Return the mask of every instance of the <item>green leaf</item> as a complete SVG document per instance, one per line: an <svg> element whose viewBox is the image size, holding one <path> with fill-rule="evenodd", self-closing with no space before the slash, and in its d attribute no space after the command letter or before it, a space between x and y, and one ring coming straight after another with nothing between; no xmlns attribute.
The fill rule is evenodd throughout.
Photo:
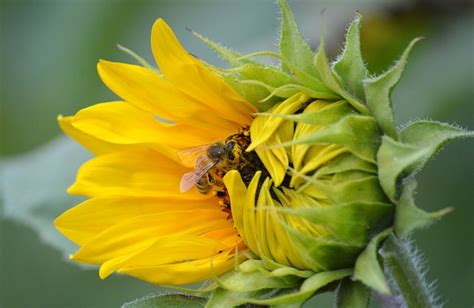
<svg viewBox="0 0 474 308"><path fill-rule="evenodd" d="M380 266L378 259L378 247L381 241L385 239L392 231L391 229L387 229L380 233L373 238L365 249L360 255L357 259L355 266L354 273L354 279L362 282L366 285L379 292L383 294L390 294L390 290L387 282L385 278L384 273Z"/></svg>
<svg viewBox="0 0 474 308"><path fill-rule="evenodd" d="M342 87L338 78L334 73L331 68L325 51L324 30L323 28L321 31L320 45L318 50L315 56L314 61L316 68L320 74L320 78L330 90L339 95L345 99L359 112L363 114L368 114L368 110L365 105L364 105L350 94Z"/></svg>
<svg viewBox="0 0 474 308"><path fill-rule="evenodd" d="M189 308L201 308L205 306L207 299L205 298L176 293L178 294L151 295L122 305L122 308Z"/></svg>
<svg viewBox="0 0 474 308"><path fill-rule="evenodd" d="M435 212L429 213L420 209L415 205L413 197L417 184L414 178L411 178L404 186L399 202L396 207L394 226L394 231L397 236L406 236L415 229L425 227L435 222L448 213L452 211L452 208L446 208Z"/></svg>
<svg viewBox="0 0 474 308"><path fill-rule="evenodd" d="M363 284L357 281L353 281L349 278L345 278L340 283L337 290L336 305L337 308L363 308L368 307L371 293L371 290Z"/></svg>
<svg viewBox="0 0 474 308"><path fill-rule="evenodd" d="M401 133L401 141L396 141L389 137L384 136L379 150L377 154L377 158L379 169L379 178L381 185L389 198L395 203L399 196L399 191L403 178L412 176L418 172L438 151L442 149L447 142L459 138L474 137L474 133L443 123L428 121L419 121L405 128Z"/></svg>
<svg viewBox="0 0 474 308"><path fill-rule="evenodd" d="M358 157L371 163L375 163L376 152L380 142L380 138L378 132L378 128L374 118L365 116L355 115L348 115L337 122L302 138L295 140L283 143L280 146L286 147L295 144L336 144L344 146L352 153Z"/></svg>
<svg viewBox="0 0 474 308"><path fill-rule="evenodd" d="M307 73L312 76L318 77L318 73L313 64L313 52L304 39L298 30L294 17L286 1L284 0L277 0L281 10L281 35L279 45L281 55L297 68ZM285 71L289 71L288 67Z"/></svg>
<svg viewBox="0 0 474 308"><path fill-rule="evenodd" d="M361 15L358 15L350 25L347 31L344 50L333 65L333 70L342 81L346 88L353 94L361 99L366 99L362 82L369 74L362 58L360 46L360 29Z"/></svg>
<svg viewBox="0 0 474 308"><path fill-rule="evenodd" d="M74 181L75 174L80 165L92 156L86 150L66 137L60 137L34 150L16 157L0 160L1 175L0 182L0 194L3 200L3 215L33 228L44 242L62 252L66 260L70 253L76 249L75 245L60 234L55 228L52 222L60 214L72 205L79 202L83 198L69 196L66 192L67 187Z"/></svg>
<svg viewBox="0 0 474 308"><path fill-rule="evenodd" d="M398 140L398 136L390 97L393 89L400 79L405 67L409 54L416 42L420 41L420 37L411 41L396 64L386 72L376 77L365 80L364 85L367 103L370 111L377 120L379 125L385 134L395 140Z"/></svg>

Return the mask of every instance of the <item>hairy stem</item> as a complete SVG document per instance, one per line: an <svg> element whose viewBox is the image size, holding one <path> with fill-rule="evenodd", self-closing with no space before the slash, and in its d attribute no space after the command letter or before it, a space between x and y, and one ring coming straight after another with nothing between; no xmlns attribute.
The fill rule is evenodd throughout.
<svg viewBox="0 0 474 308"><path fill-rule="evenodd" d="M384 262L386 272L395 288L394 292L397 292L403 305L409 308L421 308L440 307L436 304L436 300L433 294L433 288L424 281L424 273L421 267L420 258L412 249L408 241L401 241L392 234L387 238L381 251Z"/></svg>

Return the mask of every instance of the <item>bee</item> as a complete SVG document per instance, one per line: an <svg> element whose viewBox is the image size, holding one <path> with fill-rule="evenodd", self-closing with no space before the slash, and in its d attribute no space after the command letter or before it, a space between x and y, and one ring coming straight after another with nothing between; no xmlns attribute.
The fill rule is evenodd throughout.
<svg viewBox="0 0 474 308"><path fill-rule="evenodd" d="M231 170L240 170L244 165L248 163L243 154L251 141L247 133L240 133L228 137L225 142L218 142L211 144L183 149L178 152L179 157L183 163L189 163L194 161L194 170L183 175L180 185L180 191L185 192L196 186L199 191L203 194L207 194L215 187L225 187L222 180L225 173Z"/></svg>

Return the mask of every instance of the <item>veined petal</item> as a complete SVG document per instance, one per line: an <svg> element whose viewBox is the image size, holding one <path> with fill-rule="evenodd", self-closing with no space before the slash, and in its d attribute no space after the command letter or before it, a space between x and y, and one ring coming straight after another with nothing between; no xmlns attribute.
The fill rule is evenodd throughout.
<svg viewBox="0 0 474 308"><path fill-rule="evenodd" d="M242 125L224 119L209 106L201 103L197 100L180 91L170 82L151 69L140 66L106 61L103 60L98 63L98 71L101 78L108 87L119 96L128 102L149 112L172 121L210 130L223 129L226 131L234 132Z"/></svg>
<svg viewBox="0 0 474 308"><path fill-rule="evenodd" d="M188 53L181 45L172 30L162 19L158 19L153 26L152 30L151 43L152 50L156 61L160 69L168 80L181 91L198 100L203 104L208 106L217 112L224 118L242 125L250 125L252 118L251 114L257 112L256 108L242 98L228 85L208 68L199 60Z"/></svg>
<svg viewBox="0 0 474 308"><path fill-rule="evenodd" d="M229 247L220 242L202 236L190 235L175 235L171 236L161 237L149 247L135 254L128 257L120 257L109 260L102 265L99 273L101 278L105 278L119 269L125 267L141 267L165 265L204 259L217 255L227 249L232 249L235 247Z"/></svg>
<svg viewBox="0 0 474 308"><path fill-rule="evenodd" d="M197 210L166 212L141 216L136 217L115 225L96 236L85 244L73 255L73 259L80 262L98 264L116 258L124 256L133 255L153 245L159 238L174 235L202 235L210 231L230 226L233 224L225 218L227 215L218 208L214 210Z"/></svg>
<svg viewBox="0 0 474 308"><path fill-rule="evenodd" d="M119 196L111 197L108 196L89 199L65 212L54 221L56 228L68 238L79 245L82 245L100 233L113 226L124 221L135 217L140 216L165 212L195 210L210 210L219 208L218 201L213 199L205 200L184 200L168 198L155 198L127 197Z"/></svg>
<svg viewBox="0 0 474 308"><path fill-rule="evenodd" d="M224 253L204 259L194 261L155 266L135 266L125 267L117 271L152 283L162 285L180 285L192 283L209 279L210 277L217 276L230 270L235 266L236 260L235 261L236 256L229 253Z"/></svg>
<svg viewBox="0 0 474 308"><path fill-rule="evenodd" d="M135 150L117 152L97 157L87 162L79 169L76 181L68 190L69 193L93 197L104 196L126 196L149 197L164 197L186 200L199 200L212 198L212 196L204 195L200 193L195 189L182 194L179 190L181 177L190 170L182 166L158 152L148 149L137 149Z"/></svg>
<svg viewBox="0 0 474 308"><path fill-rule="evenodd" d="M176 153L178 149L210 143L214 141L216 136L207 134L201 130L182 124L168 124L157 121L152 114L137 108L130 104L125 102L113 102L107 103L97 104L79 111L73 118L72 125L76 128L92 136L114 144L140 144L157 150L179 163Z"/></svg>
<svg viewBox="0 0 474 308"><path fill-rule="evenodd" d="M73 116L65 117L59 115L57 119L60 126L64 133L65 133L70 137L86 148L95 155L99 155L116 151L126 148L124 146L112 144L106 141L104 141L75 128L72 124Z"/></svg>

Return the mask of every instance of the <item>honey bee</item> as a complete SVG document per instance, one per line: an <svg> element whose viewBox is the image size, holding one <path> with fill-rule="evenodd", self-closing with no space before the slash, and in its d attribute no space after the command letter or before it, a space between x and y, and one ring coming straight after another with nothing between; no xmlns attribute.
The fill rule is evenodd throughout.
<svg viewBox="0 0 474 308"><path fill-rule="evenodd" d="M183 175L180 185L180 191L185 192L196 186L199 191L203 194L207 194L215 187L223 187L223 177L225 173L231 170L239 170L248 163L244 154L245 150L251 142L247 131L229 136L225 142L218 142L211 144L183 149L178 152L179 157L183 163L194 162L194 170Z"/></svg>

